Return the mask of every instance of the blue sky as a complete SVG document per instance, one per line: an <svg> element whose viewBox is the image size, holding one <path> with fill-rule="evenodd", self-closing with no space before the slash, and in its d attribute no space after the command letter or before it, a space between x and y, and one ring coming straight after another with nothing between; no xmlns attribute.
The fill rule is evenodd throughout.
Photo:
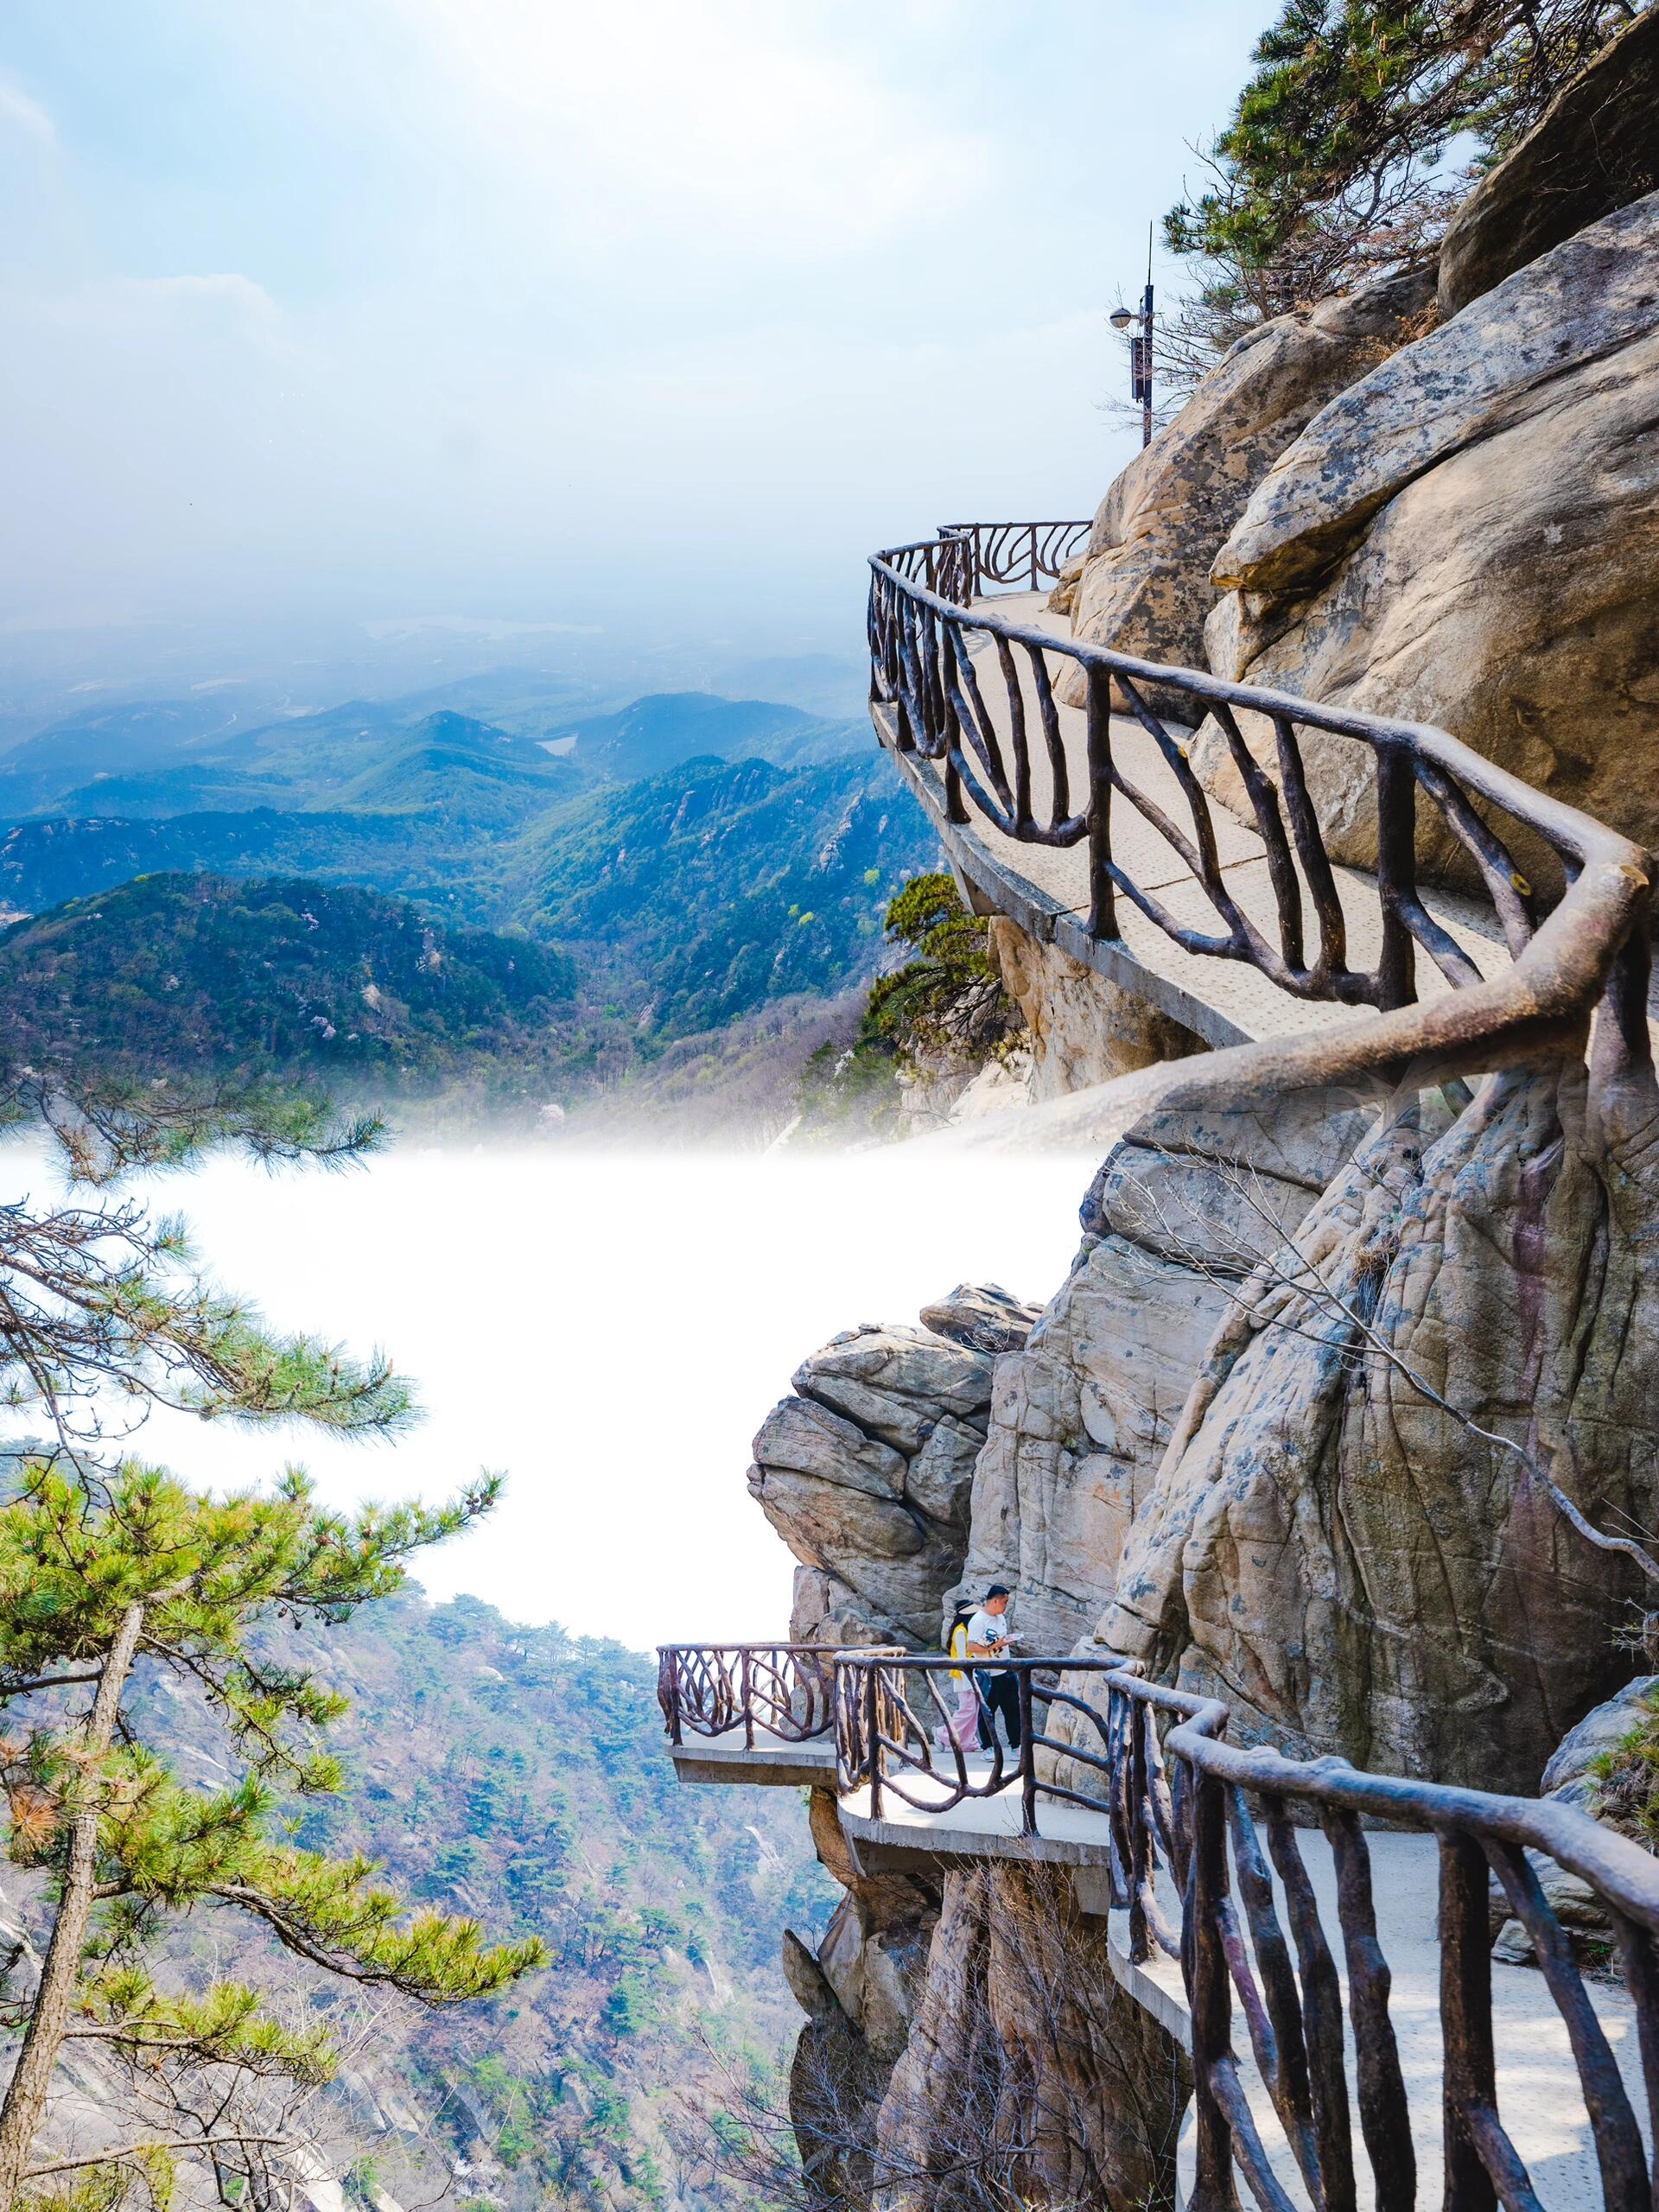
<svg viewBox="0 0 1659 2212"><path fill-rule="evenodd" d="M1147 234L1235 95L1268 8L1225 0L1012 6L980 0L11 0L0 25L0 429L8 493L0 576L11 634L178 621L600 623L771 625L791 647L830 644L856 621L862 554L948 518L1084 513L1133 448L1134 431L1099 406L1123 372L1103 311L1139 276Z"/></svg>

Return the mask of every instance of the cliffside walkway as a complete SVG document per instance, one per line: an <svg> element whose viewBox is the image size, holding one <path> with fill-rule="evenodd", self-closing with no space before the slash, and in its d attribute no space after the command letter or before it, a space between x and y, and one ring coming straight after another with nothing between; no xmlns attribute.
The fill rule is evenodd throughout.
<svg viewBox="0 0 1659 2212"><path fill-rule="evenodd" d="M1227 1708L1150 1683L1109 1657L1011 1660L1022 1717L1023 1748L959 1751L940 1732L957 1693L951 1661L895 1652L729 1646L665 1648L659 1681L670 1733L702 1721L728 1735L778 1718L781 1687L793 1727L833 1744L839 1821L863 1869L1066 1866L1078 1909L1105 1921L1111 1972L1191 2054L1196 2088L1177 2161L1181 2202L1196 2212L1224 2212L1239 2182L1265 2212L1395 2211L1434 2201L1437 2168L1447 2212L1572 2212L1599 2206L1649 2212L1659 2198L1649 2114L1659 2108L1659 1859L1567 1806L1367 1774L1332 1758L1300 1762L1227 1744ZM786 1654L746 1714L736 1653ZM1577 1878L1576 1944L1555 1914L1547 1881Z"/></svg>
<svg viewBox="0 0 1659 2212"><path fill-rule="evenodd" d="M1217 1046L1255 1044L1277 1077L1324 1080L1432 1052L1449 1071L1491 1064L1492 1048L1581 1042L1605 995L1610 1043L1633 1058L1649 1058L1649 858L1640 848L1510 775L1444 733L1140 660L1074 639L1045 591L1090 528L1074 523L946 525L936 538L874 556L868 617L873 722L983 908L1006 914ZM1440 876L1450 855L1466 889L1420 880L1419 852L1432 849ZM1230 784L1238 812L1217 802L1193 766L1199 754ZM1374 867L1346 865L1329 850L1339 821L1339 849L1376 855ZM1067 678L1086 694L1086 708L1061 702Z"/></svg>

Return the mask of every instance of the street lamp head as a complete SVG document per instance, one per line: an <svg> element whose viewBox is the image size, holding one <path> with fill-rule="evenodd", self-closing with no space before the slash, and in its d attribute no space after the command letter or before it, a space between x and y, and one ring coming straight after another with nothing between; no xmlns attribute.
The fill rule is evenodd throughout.
<svg viewBox="0 0 1659 2212"><path fill-rule="evenodd" d="M1111 326L1119 332L1128 330L1135 318L1127 308L1120 307L1109 314L1108 320Z"/></svg>

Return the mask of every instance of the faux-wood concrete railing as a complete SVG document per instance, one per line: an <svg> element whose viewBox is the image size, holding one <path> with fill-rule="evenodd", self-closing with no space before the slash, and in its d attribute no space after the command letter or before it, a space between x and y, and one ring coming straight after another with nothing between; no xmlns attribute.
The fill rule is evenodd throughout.
<svg viewBox="0 0 1659 2212"><path fill-rule="evenodd" d="M1377 1018L1254 1048L1271 1081L1306 1084L1427 1058L1440 1073L1472 1072L1542 1052L1583 1050L1597 1008L1596 1073L1611 1075L1652 1065L1648 1028L1649 859L1642 848L1429 726L1337 709L1060 637L1006 619L975 599L988 582L1046 582L1087 530L1084 524L961 525L873 557L868 613L872 708L897 751L938 765L943 821L963 826L976 815L1018 844L1087 849L1086 940L1106 945L1117 938L1119 900L1127 901L1188 954L1249 963L1293 999L1376 1008ZM1378 952L1374 966L1353 967L1332 859L1308 783L1301 742L1307 732L1365 749L1373 761ZM1212 724L1247 795L1271 887L1275 922L1264 927L1243 910L1225 879L1210 798L1189 761L1186 727L1170 728L1149 700L1181 699L1190 725ZM1510 964L1489 979L1424 904L1418 880L1417 809L1431 808L1496 916ZM1217 918L1213 930L1185 924L1115 857L1112 819L1117 804L1134 808L1188 868ZM1182 820L1128 778L1114 753L1114 708L1148 734L1180 791ZM1086 787L1074 791L1050 665L1058 657L1084 671L1087 696ZM1496 823L1517 825L1560 879L1547 898L1535 891ZM1452 988L1422 1004L1416 985L1421 953ZM994 715L981 685L1003 694Z"/></svg>
<svg viewBox="0 0 1659 2212"><path fill-rule="evenodd" d="M1377 2208L1405 2212L1417 2202L1416 2155L1372 1892L1366 1818L1438 1839L1446 2212L1538 2212L1541 2200L1497 2112L1492 2012L1489 1877L1532 1940L1546 1988L1567 2035L1609 2212L1649 2212L1659 2200L1659 2161L1650 2171L1637 2115L1568 1940L1526 1854L1536 1852L1582 1879L1604 1911L1637 2018L1648 2110L1659 2114L1659 1863L1633 1843L1565 1805L1363 1773L1332 1757L1303 1763L1226 1743L1227 1707L1151 1683L1112 1659L1039 1658L999 1661L1018 1683L1023 1744L1010 1755L995 1739L988 1772L970 1765L949 1725L957 1700L943 1681L960 1670L950 1658L842 1654L835 1664L838 1791L875 1821L895 1798L940 1825L957 1808L1019 1790L1021 1834L1005 1836L1001 1854L1020 1862L1050 1805L1096 1815L1109 1845L1112 1902L1126 1913L1131 1964L1161 1952L1179 1962L1191 2019L1197 2158L1190 2212L1233 2212L1236 2172L1267 2212L1294 2212L1248 2103L1231 2037L1234 1999L1243 2017L1254 2061L1315 2212L1345 2212L1356 2203L1357 2146L1370 2164ZM1294 1823L1319 1825L1332 1851L1356 2068L1359 2146L1349 2102L1341 1984ZM1179 1903L1173 1920L1160 1907L1160 1881ZM1288 1933L1280 1920L1273 1873L1285 1897Z"/></svg>
<svg viewBox="0 0 1659 2212"><path fill-rule="evenodd" d="M658 1646L658 1698L671 1744L681 1747L687 1733L711 1739L741 1732L746 1749L754 1750L758 1735L789 1743L802 1743L829 1736L834 1726L833 1669L836 1648L801 1643L776 1643ZM895 1656L895 1649L877 1646L872 1656Z"/></svg>

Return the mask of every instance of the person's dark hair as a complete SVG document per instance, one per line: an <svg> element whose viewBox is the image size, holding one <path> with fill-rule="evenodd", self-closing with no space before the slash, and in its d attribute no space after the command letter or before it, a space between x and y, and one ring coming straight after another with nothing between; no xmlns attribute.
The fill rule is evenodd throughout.
<svg viewBox="0 0 1659 2212"><path fill-rule="evenodd" d="M1011 1597L1011 1592L1007 1586L995 1582L987 1591L985 1599L986 1604L1000 1597L1004 1598Z"/></svg>

